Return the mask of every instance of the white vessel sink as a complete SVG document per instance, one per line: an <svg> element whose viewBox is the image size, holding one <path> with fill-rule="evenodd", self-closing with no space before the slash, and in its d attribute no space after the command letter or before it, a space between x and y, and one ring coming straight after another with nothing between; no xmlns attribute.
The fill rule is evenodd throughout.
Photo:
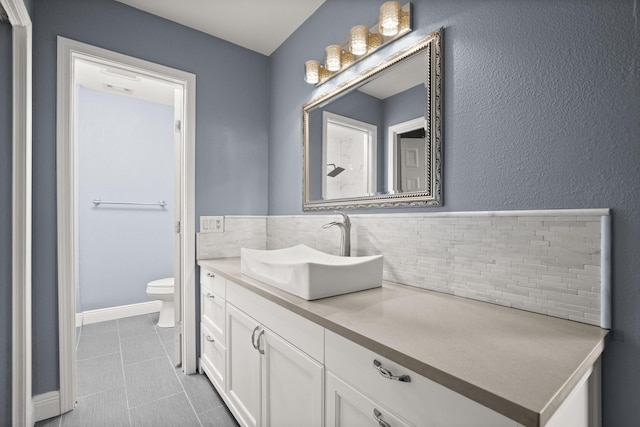
<svg viewBox="0 0 640 427"><path fill-rule="evenodd" d="M346 257L327 254L303 245L299 245L283 249L267 250L241 249L241 273L307 300L312 300L379 287L382 283L383 256Z"/></svg>

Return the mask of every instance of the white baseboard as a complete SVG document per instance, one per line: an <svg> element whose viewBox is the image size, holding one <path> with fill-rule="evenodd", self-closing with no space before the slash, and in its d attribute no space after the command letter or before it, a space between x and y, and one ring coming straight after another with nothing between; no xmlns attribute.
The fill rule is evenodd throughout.
<svg viewBox="0 0 640 427"><path fill-rule="evenodd" d="M34 420L36 422L48 419L60 415L60 401L59 390L53 391L33 396Z"/></svg>
<svg viewBox="0 0 640 427"><path fill-rule="evenodd" d="M163 301L157 300L140 303L106 308L86 311L76 314L76 327L106 321L152 313L161 311L159 310Z"/></svg>

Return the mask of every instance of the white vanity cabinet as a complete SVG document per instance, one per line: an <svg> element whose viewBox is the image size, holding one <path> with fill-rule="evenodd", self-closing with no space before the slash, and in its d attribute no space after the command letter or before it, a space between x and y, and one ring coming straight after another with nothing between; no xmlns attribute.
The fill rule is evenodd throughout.
<svg viewBox="0 0 640 427"><path fill-rule="evenodd" d="M390 427L410 425L436 427L517 427L516 422L399 365L328 330L325 337L325 364L327 371L327 384L326 411L327 427L353 425L344 418L353 416L357 409L361 415L369 420L368 425Z"/></svg>
<svg viewBox="0 0 640 427"><path fill-rule="evenodd" d="M565 395L557 399L549 393L543 407L521 397L532 380L516 388L510 385L502 388L502 378L481 376L482 385L462 381L455 375L465 363L453 363L455 370L435 372L443 382L464 393L463 387L473 387L469 392L494 410L415 372L425 372L425 362L389 350L393 328L386 331L386 339L377 341L377 330L370 328L364 333L356 331L369 319L380 316L377 292L362 295L331 300L301 303L275 295L242 279L236 267L224 278L203 266L201 277L201 368L210 379L242 427L349 427L353 426L394 427L422 426L435 427L512 427L533 426L556 427L600 427L600 367L598 359L586 362L589 369L572 378L570 386L550 391L561 390ZM559 320L540 318L538 330L543 331L534 337L544 343L572 339L592 355L601 346L604 334L563 323L559 331L544 325L550 322L555 325ZM393 287L383 289L387 298L396 294L404 307L409 299L422 298L415 304L449 304L449 298ZM501 329L512 317L517 323L525 315L483 305L473 306L490 317L498 316ZM514 374L519 362L497 355L489 361L506 364ZM389 309L387 314L402 327L397 311ZM508 390L511 400L487 390ZM521 363L523 369L542 369L531 364ZM399 344L412 351L413 345L406 340ZM443 344L433 341L434 351L441 351ZM564 329L571 326L578 331L569 335ZM460 322L456 313L447 322ZM591 334L585 343L582 337L586 332ZM472 324L473 315L463 323ZM511 414L511 419L495 411ZM575 367L583 359L576 358ZM451 307L460 304L452 300Z"/></svg>
<svg viewBox="0 0 640 427"><path fill-rule="evenodd" d="M229 293L226 310L227 340L228 355L227 360L227 398L232 411L243 426L296 427L300 426L323 427L323 396L324 368L322 363L303 351L298 346L309 347L312 351L318 346L314 343L310 348L308 338L300 340L296 338L308 332L310 337L316 336L323 345L323 329L286 310L262 298L250 293L231 282L227 282Z"/></svg>

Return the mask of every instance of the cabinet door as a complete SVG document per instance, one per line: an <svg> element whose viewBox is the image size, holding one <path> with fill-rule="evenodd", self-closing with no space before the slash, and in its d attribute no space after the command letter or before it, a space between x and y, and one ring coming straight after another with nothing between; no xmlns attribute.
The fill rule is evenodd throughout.
<svg viewBox="0 0 640 427"><path fill-rule="evenodd" d="M261 425L260 420L261 364L260 353L253 345L251 336L258 336L253 332L258 330L259 324L253 319L227 303L227 351L228 355L227 362L227 394L231 408L241 425L245 427L256 427Z"/></svg>
<svg viewBox="0 0 640 427"><path fill-rule="evenodd" d="M263 407L263 419L267 427L323 427L323 366L271 331L267 329L259 342L264 352L262 359L263 379L262 397Z"/></svg>
<svg viewBox="0 0 640 427"><path fill-rule="evenodd" d="M364 427L408 427L412 425L393 414L329 372L327 372L326 379L326 427L349 427L353 426Z"/></svg>

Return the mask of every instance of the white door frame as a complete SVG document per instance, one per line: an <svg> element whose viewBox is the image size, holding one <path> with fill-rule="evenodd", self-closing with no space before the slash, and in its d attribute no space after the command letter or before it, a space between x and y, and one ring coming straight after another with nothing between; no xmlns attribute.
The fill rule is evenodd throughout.
<svg viewBox="0 0 640 427"><path fill-rule="evenodd" d="M387 139L387 157L388 161L387 166L387 189L391 192L396 190L398 185L397 180L397 153L400 134L422 128L426 129L425 117L419 117L390 126L389 125Z"/></svg>
<svg viewBox="0 0 640 427"><path fill-rule="evenodd" d="M0 0L12 26L12 71L13 77L12 104L12 234L12 354L12 425L33 425L32 380L32 348L31 308L32 218L32 51L32 27L30 18L23 0Z"/></svg>
<svg viewBox="0 0 640 427"><path fill-rule="evenodd" d="M60 391L60 414L73 409L77 397L76 382L75 284L77 279L75 265L75 223L73 113L73 62L77 57L96 62L117 63L120 68L182 86L184 95L183 144L181 150L180 200L176 200L176 209L180 209L182 242L180 251L182 292L182 370L188 374L196 372L195 269L195 111L196 75L62 37L58 37L57 140L57 174L58 268Z"/></svg>

